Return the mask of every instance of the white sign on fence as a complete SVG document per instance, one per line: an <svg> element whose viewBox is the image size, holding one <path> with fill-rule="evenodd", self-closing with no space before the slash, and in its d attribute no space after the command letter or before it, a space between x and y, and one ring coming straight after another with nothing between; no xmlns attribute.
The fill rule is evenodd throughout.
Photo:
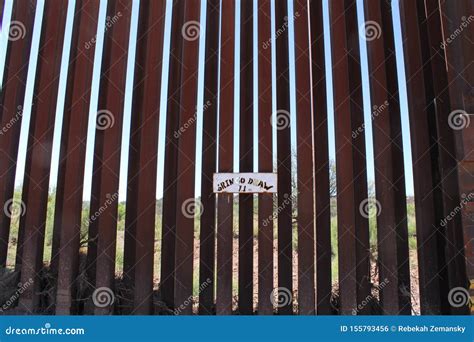
<svg viewBox="0 0 474 342"><path fill-rule="evenodd" d="M215 173L213 177L213 191L216 193L277 193L277 173Z"/></svg>

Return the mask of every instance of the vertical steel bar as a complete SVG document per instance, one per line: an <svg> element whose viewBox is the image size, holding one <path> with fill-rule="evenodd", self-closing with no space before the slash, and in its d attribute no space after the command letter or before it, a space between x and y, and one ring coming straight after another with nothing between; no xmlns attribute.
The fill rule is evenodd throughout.
<svg viewBox="0 0 474 342"><path fill-rule="evenodd" d="M365 17L366 23L372 23L379 31L380 37L373 39L366 38L368 50L368 58L372 109L372 121L375 159L375 175L376 197L381 209L377 217L379 283L384 285L380 290L380 301L383 314L411 314L410 297L405 294L410 291L410 283L406 202L406 196L404 180L403 149L397 73L396 68L394 37L390 3L371 0L365 2Z"/></svg>
<svg viewBox="0 0 474 342"><path fill-rule="evenodd" d="M309 23L309 4L307 0L294 0L294 12L298 14L294 23L295 27L295 56L297 129L297 158L298 216L298 280L299 308L299 315L310 315L315 313L315 269L314 265L315 253L314 189L313 150L312 100L311 95L312 88L311 79L311 53Z"/></svg>
<svg viewBox="0 0 474 342"><path fill-rule="evenodd" d="M281 33L276 40L276 76L277 98L277 110L274 116L273 121L277 128L277 160L278 182L278 284L280 291L293 294L292 253L292 190L291 181L292 167L291 163L290 108L289 80L288 9L288 5L286 1L275 1L275 31ZM279 313L286 315L293 313L293 309L292 300L279 307Z"/></svg>
<svg viewBox="0 0 474 342"><path fill-rule="evenodd" d="M21 218L20 226L24 231L24 237L22 250L21 283L34 283L21 294L18 307L31 313L38 309L39 299L39 283L38 274L43 265L43 254L51 161L54 127L64 35L68 3L63 2L60 6L50 1L46 1L44 9L38 60L34 90L34 97L32 106L27 151L25 173L23 196L26 212Z"/></svg>
<svg viewBox="0 0 474 342"><path fill-rule="evenodd" d="M168 89L165 147L163 201L162 236L162 254L161 281L162 297L167 306L172 309L174 308L174 284L176 224L176 214L177 210L176 203L176 190L177 182L176 178L177 166L177 140L173 134L179 130L180 93L181 71L182 42L183 10L184 2L176 0L174 0L172 10L171 38L170 45L170 65Z"/></svg>
<svg viewBox="0 0 474 342"><path fill-rule="evenodd" d="M458 1L454 2L440 1L443 35L443 46L445 53L447 74L449 83L449 93L451 108L450 122L454 131L456 157L459 162L458 167L458 178L459 192L463 203L466 203L466 198L472 194L472 181L474 177L474 127L472 123L472 113L474 113L474 92L472 86L474 82L474 51L471 46L474 39L474 30L472 26L472 14L468 18L467 13L474 13L474 4L469 1ZM474 296L474 223L472 219L474 215L474 206L472 202L462 206L461 213L461 220L464 238L462 233L455 238L457 243L465 243L466 273L470 283L471 296ZM455 36L460 27L464 27L461 35ZM471 306L471 314L474 314L474 306Z"/></svg>
<svg viewBox="0 0 474 342"><path fill-rule="evenodd" d="M104 52L101 69L101 76L94 156L91 209L91 220L89 236L90 240L94 240L94 248L88 251L91 268L95 274L91 282L97 288L108 288L113 290L115 279L116 238L120 159L121 141L125 91L130 22L132 2L128 0L112 0L107 4L107 17L119 16L121 21L106 29L104 43ZM95 314L110 314L112 307L95 307Z"/></svg>
<svg viewBox="0 0 474 342"><path fill-rule="evenodd" d="M218 84L219 28L220 0L207 1L206 24L206 45L205 60L203 126L202 162L201 198L203 210L201 215L199 285L208 284L199 292L199 313L205 315L211 314L214 302L215 255L216 203L216 197L213 192L213 174L216 170L217 144L217 117L218 109L217 102Z"/></svg>
<svg viewBox="0 0 474 342"><path fill-rule="evenodd" d="M53 237L52 269L58 280L57 287L56 314L70 314L73 309L76 286L75 282L78 275L81 225L83 182L90 100L95 48L93 44L89 46L85 44L94 37L98 20L99 4L93 0L81 0L76 2L74 19L73 34L71 44L72 48L69 59L68 80L65 101L57 189Z"/></svg>
<svg viewBox="0 0 474 342"><path fill-rule="evenodd" d="M239 143L240 147L240 172L253 172L253 0L241 0L240 29L240 139ZM239 284L238 288L239 310L241 314L251 314L253 310L253 198L253 194L239 194Z"/></svg>
<svg viewBox="0 0 474 342"><path fill-rule="evenodd" d="M132 122L129 155L128 193L127 200L125 247L124 272L130 281L133 294L133 314L148 314L152 313L154 245L155 239L156 191L158 140L160 105L161 83L166 1L144 0L140 2L137 41L137 56L135 62L135 71Z"/></svg>
<svg viewBox="0 0 474 342"><path fill-rule="evenodd" d="M327 112L326 72L324 42L323 7L322 0L310 0L310 24L311 40L313 115L315 184L316 234L316 285L317 314L327 314L332 313L331 298L332 289L331 268L331 260L332 256L331 245L331 228L329 166L328 131Z"/></svg>
<svg viewBox="0 0 474 342"><path fill-rule="evenodd" d="M272 36L271 27L271 0L258 0L258 102L259 122L258 131L259 137L258 141L259 157L259 172L273 172L273 154L272 127L271 123L272 117L272 57L271 40ZM264 193L258 195L258 270L259 274L258 281L258 313L262 315L271 315L273 312L273 301L271 300L274 276L273 265L273 245L274 241L273 230L273 194L269 193Z"/></svg>
<svg viewBox="0 0 474 342"><path fill-rule="evenodd" d="M233 172L234 114L234 94L235 62L234 58L235 48L235 13L236 5L235 0L226 1L226 6L222 6L221 13L220 76L219 128L218 157L218 168L219 172ZM217 208L217 281L216 304L216 313L219 315L228 315L232 313L232 271L233 227L233 194L227 193L222 193L217 196L218 207Z"/></svg>
<svg viewBox="0 0 474 342"><path fill-rule="evenodd" d="M363 118L362 91L356 1L352 0L335 0L330 3L331 36L334 43L332 49L336 138L337 192L339 268L340 314L353 314L357 307L369 294L369 283L370 279L368 221L362 214L360 206L367 202L367 183L364 135L359 135L353 138L352 133L364 125ZM360 313L366 313L366 308Z"/></svg>
<svg viewBox="0 0 474 342"><path fill-rule="evenodd" d="M16 166L23 108L27 77L36 4L36 0L30 1L15 1L12 8L10 34L6 49L5 63L2 86L0 93L0 194L0 202L4 205L8 203L15 205L12 209L18 208L18 203L13 202ZM8 253L8 243L10 231L11 215L8 211L0 210L0 267L5 267ZM14 32L19 29L21 30L18 37Z"/></svg>
<svg viewBox="0 0 474 342"><path fill-rule="evenodd" d="M440 283L438 265L438 258L437 223L435 219L435 206L433 190L433 175L431 155L433 143L430 136L428 105L426 101L426 90L423 69L423 60L417 13L416 2L401 0L400 8L405 59L409 115L412 140L413 171L416 214L420 296L422 314L441 314Z"/></svg>
<svg viewBox="0 0 474 342"><path fill-rule="evenodd" d="M443 37L440 6L439 1L425 0L427 39L431 70L427 70L432 74L432 85L435 97L431 100L435 101L436 111L436 117L439 152L440 189L443 202L443 218L447 217L450 213L455 212L461 201L459 189L455 140L455 131L450 127L449 116L452 111L449 94L449 83L446 65L446 58L442 47ZM462 218L459 214L451 220L440 223L440 229L445 230L445 250L446 256L444 266L447 270L449 289L465 286L465 279L467 278L466 269L462 227ZM467 305L457 308L449 305L449 311L453 314L465 314L469 312Z"/></svg>
<svg viewBox="0 0 474 342"><path fill-rule="evenodd" d="M195 214L200 215L202 210L202 205L195 196L195 173L196 151L195 147L196 133L196 125L192 125L186 129L180 130L181 134L178 140L177 183L176 239L175 275L174 292L175 297L174 301L176 306L179 310L179 314L192 314L192 305L186 304L193 293L193 278L194 226ZM179 116L179 128L184 127L196 117L199 51L200 18L201 1L194 0L185 2L184 17L184 23L182 27L183 45L181 58L182 68L180 87L181 106Z"/></svg>
<svg viewBox="0 0 474 342"><path fill-rule="evenodd" d="M431 151L431 158L433 181L432 189L435 208L434 214L436 223L439 223L444 218L443 211L443 197L441 184L442 178L440 166L440 162L443 162L440 155L439 137L437 133L436 112L435 91L433 87L434 80L431 71L431 61L426 12L424 2L417 2L417 7L418 25L423 63L423 72L425 87L426 108L428 119L428 123ZM449 313L450 306L448 300L449 285L448 272L446 266L446 232L438 225L435 230L438 243L438 278L440 281L440 287L441 307L443 313Z"/></svg>

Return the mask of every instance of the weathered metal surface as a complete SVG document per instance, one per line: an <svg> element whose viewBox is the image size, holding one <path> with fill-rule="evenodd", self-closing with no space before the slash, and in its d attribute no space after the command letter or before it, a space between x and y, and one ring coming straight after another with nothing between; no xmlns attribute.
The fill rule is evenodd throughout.
<svg viewBox="0 0 474 342"><path fill-rule="evenodd" d="M173 134L179 130L180 91L181 73L182 39L182 32L184 7L184 1L174 0L172 8L172 13L169 70L168 96L165 144L164 179L163 192L162 244L161 262L162 262L160 282L161 280L162 299L170 309L174 309L174 282L175 254L176 224L175 224L177 209L176 199L177 148L177 140Z"/></svg>
<svg viewBox="0 0 474 342"><path fill-rule="evenodd" d="M330 0L336 137L339 263L339 308L331 304L331 229L326 78L322 0L294 0L291 21L287 1L274 1L276 37L272 37L271 0L259 0L257 12L252 1L241 1L240 30L240 76L239 147L240 173L234 173L235 1L207 1L207 23L200 23L201 1L173 1L170 51L163 51L166 1L141 0L139 10L130 143L124 257L124 295L116 293L121 313L152 314L153 298L158 133L163 54L171 53L167 105L160 293L165 304L177 314L192 314L195 219L201 214L199 265L199 314L231 314L234 308L233 282L238 279L238 313L253 314L256 261L258 264L258 314L293 314L293 293L298 293L299 314L371 313L370 306L362 305L370 294L369 244L368 225L372 197L368 199L359 40L375 26L375 36L367 37L374 145L380 306L384 314L409 314L411 310L406 198L402 135L394 30L390 1L365 0L366 26L359 26L355 0ZM474 171L473 136L472 50L473 30L469 25L474 4L465 0L453 2L400 0L412 147L422 314L468 314L468 307L454 308L449 305L448 290L466 286L466 277L474 281L472 204ZM52 145L67 2L45 1L31 120L22 203L12 202L16 163L36 1L13 1L12 23L21 31L10 30L3 84L0 96L0 188L3 206L20 217L16 267L23 283L32 284L20 296L19 309L31 313L38 309L41 291L38 274L42 267ZM56 314L80 314L94 302L77 301L76 282L79 273L82 197L87 131L99 3L91 0L76 0L67 83L59 165L50 272L58 278L55 296ZM107 4L108 26L106 30L98 110L88 252L86 272L93 288L114 288L120 152L132 0L109 0ZM201 201L195 198L195 166L196 160L199 45L202 26L206 24ZM0 266L5 266L10 232L10 213L0 210ZM239 252L234 247L234 193L239 193ZM254 15L258 15L258 80L254 83ZM290 69L295 68L296 121L290 113ZM295 66L289 65L289 20L294 23ZM258 193L258 249L254 248L254 193ZM274 239L273 193L278 193L278 239ZM296 170L292 170L291 125L296 126ZM258 131L258 173L253 173L253 135ZM274 252L278 253L278 289L274 289ZM96 314L112 314L114 305L94 309ZM292 250L295 222L298 234L298 254ZM293 289L295 256L298 260L297 289ZM272 69L276 70L276 98L272 96ZM233 257L238 256L238 278L233 279ZM258 104L258 130L254 130L254 106ZM273 171L273 148L277 148L277 175ZM272 65L272 44L276 44L276 59ZM292 217L296 197L298 218ZM258 103L252 98L258 83ZM4 9L4 0L0 0L0 18ZM277 146L271 140L276 130Z"/></svg>
<svg viewBox="0 0 474 342"><path fill-rule="evenodd" d="M402 34L404 47L408 102L410 124L413 165L414 188L416 215L419 275L421 314L441 314L440 284L438 264L438 243L436 230L437 224L435 217L435 204L433 192L433 175L431 155L431 147L433 142L430 137L429 114L427 108L425 82L423 71L423 59L421 45L421 39L418 24L416 2L403 0L400 3L400 12L402 24Z"/></svg>
<svg viewBox="0 0 474 342"><path fill-rule="evenodd" d="M458 162L458 181L461 211L460 213L463 232L461 236L456 237L456 244L464 243L466 262L466 274L471 283L470 291L472 300L474 293L474 207L471 200L474 195L474 126L473 122L474 104L474 93L472 89L474 82L474 51L471 46L474 39L474 31L472 25L473 15L467 16L468 13L474 13L474 4L470 1L445 1L440 3L442 15L441 17L444 36L443 47L447 61L446 66L448 79L451 110L448 120L453 131L455 140L455 152ZM471 314L474 314L474 306L471 306ZM462 26L462 32L459 36L457 33Z"/></svg>
<svg viewBox="0 0 474 342"><path fill-rule="evenodd" d="M317 314L327 314L332 313L331 298L332 289L331 268L331 252L330 199L329 166L328 135L327 108L326 71L324 48L323 9L322 0L310 0L310 21L312 68L313 121L315 184L316 234L316 278L317 284L316 288Z"/></svg>
<svg viewBox="0 0 474 342"><path fill-rule="evenodd" d="M128 185L125 232L124 259L124 272L130 282L133 300L132 314L151 314L153 307L153 273L155 242L156 187L157 175L158 133L159 124L160 100L161 84L166 2L162 1L145 0L140 2L137 38L137 53L135 64L133 107L129 155L129 162Z"/></svg>
<svg viewBox="0 0 474 342"><path fill-rule="evenodd" d="M276 48L276 66L277 110L273 114L273 122L276 126L277 132L277 161L278 183L278 285L278 295L287 296L290 294L290 300L280 303L278 310L278 314L293 314L292 298L293 292L292 249L292 204L293 202L291 180L292 169L291 160L290 112L289 75L288 30L281 28L286 28L288 24L288 5L286 1L275 1L275 30L283 33L275 40Z"/></svg>
<svg viewBox="0 0 474 342"><path fill-rule="evenodd" d="M15 1L12 8L11 23L16 27L14 31L12 26L7 29L12 30L13 37L9 39L6 47L5 62L0 99L0 201L3 209L6 204L10 202L10 211L0 210L0 267L5 267L6 263L11 220L12 216L17 217L17 215L7 214L13 210L21 209L21 203L13 201L15 176L21 125L29 61L35 14L36 0L30 1ZM19 27L17 23L22 23L24 30L20 32L16 31Z"/></svg>
<svg viewBox="0 0 474 342"><path fill-rule="evenodd" d="M219 141L219 150L218 172L233 172L234 116L234 83L235 77L234 73L235 29L235 0L229 0L222 8L221 17L226 19L221 21L220 76ZM233 200L234 196L231 194L219 194L217 200L217 256L216 254L217 270L216 313L219 315L227 315L232 313L232 276L233 222Z"/></svg>
<svg viewBox="0 0 474 342"><path fill-rule="evenodd" d="M38 274L43 265L43 254L48 198L53 136L63 47L64 31L67 12L67 3L57 4L47 0L45 3L34 91L34 96L31 111L31 117L22 198L26 211L20 222L20 229L24 231L24 238L21 253L21 282L32 284L21 294L18 307L32 314L37 308L39 303L38 293L40 288Z"/></svg>
<svg viewBox="0 0 474 342"><path fill-rule="evenodd" d="M442 178L440 167L441 160L440 153L441 146L437 143L439 139L437 132L436 111L435 92L433 86L434 80L431 72L430 49L427 28L427 22L424 3L417 1L417 8L418 26L420 37L420 46L422 54L423 66L422 70L425 84L425 97L426 105L425 109L427 113L430 144L430 152L433 181L432 188L435 209L433 213L435 217L435 223L441 222L444 217L443 196L441 184ZM440 287L439 292L442 313L448 314L450 310L450 305L448 299L449 287L448 270L445 266L446 262L446 252L445 248L446 240L446 233L441 226L433 227L437 239L438 269L437 273Z"/></svg>
<svg viewBox="0 0 474 342"><path fill-rule="evenodd" d="M445 260L440 267L446 268L447 281L449 289L466 286L465 278L467 279L462 227L462 215L455 215L451 220L443 222L444 218L455 212L463 199L460 195L457 169L458 165L455 150L455 132L450 125L450 117L452 110L449 94L449 82L446 67L446 60L442 45L443 37L440 6L438 1L426 0L424 6L419 5L419 10L424 9L422 16L419 20L426 23L426 35L423 40L427 46L428 58L424 63L428 68L427 72L432 74L432 82L428 85L433 88L434 96L430 101L434 101L437 131L438 157L438 164L440 179L438 186L443 204L442 217L439 229L444 230L444 244ZM458 308L449 305L446 311L452 314L466 314L470 312L467 305Z"/></svg>
<svg viewBox="0 0 474 342"><path fill-rule="evenodd" d="M196 136L196 125L192 125L183 131L178 140L177 181L177 190L176 233L176 251L175 264L174 303L178 314L192 314L192 306L188 302L193 294L193 283L194 219L201 214L202 206L199 200L195 198L195 174L196 152L195 144ZM196 28L199 35L200 31L199 27L201 1L195 0L185 2L184 15L184 22L182 31L183 41L182 55L180 59L182 69L180 87L181 96L179 118L180 127L184 127L184 125L194 119L197 103L198 65L199 45L199 39L195 39L193 32ZM206 285L200 283L200 287Z"/></svg>
<svg viewBox="0 0 474 342"><path fill-rule="evenodd" d="M113 292L115 279L116 236L117 230L117 217L119 181L120 157L125 89L130 23L132 1L126 0L114 0L107 3L107 15L112 18L120 13L120 22L109 27L105 32L104 43L104 52L102 60L95 142L90 217L88 258L88 266L93 271L90 280L94 288L110 288ZM111 314L112 306L95 307L94 314Z"/></svg>
<svg viewBox="0 0 474 342"><path fill-rule="evenodd" d="M447 60L446 66L449 82L449 90L451 106L452 111L464 111L469 117L465 116L453 115L451 119L454 128L456 141L456 154L460 163L470 163L474 163L474 126L472 123L474 111L474 93L472 85L474 82L474 49L472 49L472 43L474 39L473 17L474 9L474 4L468 0L462 0L458 1L444 1L440 2L444 37L442 44ZM467 191L472 190L472 184L466 183L461 185L461 193ZM466 168L461 164L459 168L460 173L470 174L463 171L469 168L468 164L466 164ZM474 268L474 262L470 262L470 266ZM471 238L464 241L470 242L473 236L471 234Z"/></svg>
<svg viewBox="0 0 474 342"><path fill-rule="evenodd" d="M92 77L93 73L95 45L88 47L84 44L95 36L98 22L99 4L93 0L79 0L76 4L74 11L73 35L71 42L71 52L69 58L68 81L66 90L59 165L54 224L51 269L58 279L57 285L56 314L69 314L75 312L76 283L79 267L79 256L83 194L84 170Z"/></svg>
<svg viewBox="0 0 474 342"><path fill-rule="evenodd" d="M277 193L277 173L243 173L215 173L213 176L213 190L217 193Z"/></svg>
<svg viewBox="0 0 474 342"><path fill-rule="evenodd" d="M271 5L271 0L258 0L258 19L258 109L259 121L258 134L259 172L273 172L273 156L272 127L271 123L272 117L272 62ZM274 275L273 264L273 202L274 196L270 193L263 193L258 195L258 313L261 315L269 315L273 313L273 302L271 299L271 295L273 288L273 279Z"/></svg>
<svg viewBox="0 0 474 342"><path fill-rule="evenodd" d="M253 1L245 0L241 2L240 27L240 120L240 134L239 147L240 161L239 168L240 172L248 172L253 171L253 110L254 106L253 91ZM254 252L253 241L253 194L239 194L239 258L238 269L239 275L238 280L239 284L238 289L238 309L241 314L251 314L253 311L253 256Z"/></svg>
<svg viewBox="0 0 474 342"><path fill-rule="evenodd" d="M369 283L370 279L368 221L359 208L367 202L367 184L364 135L359 135L354 138L351 134L364 125L363 114L361 76L356 1L335 0L330 3L330 16L331 34L333 41L332 51L333 69L336 139L337 191L337 205L339 268L340 314L365 313L368 309L366 305L359 311L358 306L369 294Z"/></svg>
<svg viewBox="0 0 474 342"><path fill-rule="evenodd" d="M310 55L311 51L309 25L309 14L310 10L308 0L294 0L294 12L298 14L295 20L295 70L296 78L297 142L297 165L298 217L297 221L298 227L298 295L302 299L299 303L299 315L310 315L315 313L315 243L314 183L313 160L313 111L311 93L312 89L311 78L311 62Z"/></svg>
<svg viewBox="0 0 474 342"><path fill-rule="evenodd" d="M380 30L378 39L367 39L369 71L371 92L373 138L374 142L376 200L380 210L377 213L379 283L384 285L380 289L380 301L382 313L395 315L411 313L410 298L407 294L410 290L410 283L406 202L406 196L404 180L403 149L397 73L391 7L388 3L371 0L365 2L365 17L366 23L372 23ZM363 131L357 133L363 134Z"/></svg>
<svg viewBox="0 0 474 342"><path fill-rule="evenodd" d="M220 0L207 1L206 18L206 40L204 88L203 129L202 158L201 199L203 210L201 214L199 270L199 284L209 283L199 292L199 313L205 315L212 314L214 305L215 263L216 196L212 190L212 178L217 166L217 141L218 87L219 47Z"/></svg>

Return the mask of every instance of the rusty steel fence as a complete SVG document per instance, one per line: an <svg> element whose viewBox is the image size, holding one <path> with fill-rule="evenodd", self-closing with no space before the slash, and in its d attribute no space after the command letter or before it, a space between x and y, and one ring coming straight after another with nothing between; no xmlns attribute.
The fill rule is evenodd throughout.
<svg viewBox="0 0 474 342"><path fill-rule="evenodd" d="M4 314L218 314L343 315L364 314L470 314L474 287L474 133L473 116L474 6L471 0L206 0L136 0L37 0L0 0L4 61L0 100L0 284L10 299ZM241 172L277 173L277 193L214 193L213 174L233 172L236 168ZM90 197L83 197L87 176L87 145L93 143ZM119 194L123 147L127 148L125 201ZM408 205L412 198L416 231L411 232ZM407 172L413 175L413 196L407 194ZM368 162L374 163L374 194L369 179ZM363 102L368 100L373 111L367 121ZM15 182L20 167L25 170L21 187ZM50 255L46 256L45 241L51 233ZM54 134L60 134L58 151L53 148ZM334 144L335 166L331 162L330 143ZM406 154L411 155L412 170L407 170ZM371 125L370 147L364 129ZM162 198L157 199L157 186L163 186ZM98 70L98 86L94 86L94 70ZM91 135L91 115L97 120ZM27 140L24 150L20 147L22 135ZM19 163L22 152L26 155L24 165ZM29 123L21 125L29 111ZM397 56L397 43L403 53Z"/></svg>

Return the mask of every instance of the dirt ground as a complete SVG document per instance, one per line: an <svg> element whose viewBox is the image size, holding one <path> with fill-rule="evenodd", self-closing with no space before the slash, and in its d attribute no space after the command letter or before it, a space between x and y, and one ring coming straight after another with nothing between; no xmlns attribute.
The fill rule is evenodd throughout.
<svg viewBox="0 0 474 342"><path fill-rule="evenodd" d="M416 251L410 251L410 258L411 291L412 315L420 315L419 298L419 288L417 266L417 258ZM258 306L258 246L257 239L254 239L254 300L253 300L255 312ZM297 286L298 278L297 274L298 266L298 253L293 250L293 286L294 290L293 297L294 311L297 312L298 308L298 293ZM378 288L379 284L377 266L374 258L372 259L371 266L371 282L373 286L372 294L377 301L379 297ZM234 237L233 246L233 279L234 284L238 284L238 239ZM277 243L275 239L274 246L274 287L277 287L278 281L277 273L278 268L277 259ZM194 269L199 270L199 243L195 243L194 265ZM233 310L237 312L238 295L236 287L234 285L233 294ZM338 289L337 274L333 278L333 295L337 296ZM194 310L197 314L198 303L197 305L198 297L194 297Z"/></svg>

